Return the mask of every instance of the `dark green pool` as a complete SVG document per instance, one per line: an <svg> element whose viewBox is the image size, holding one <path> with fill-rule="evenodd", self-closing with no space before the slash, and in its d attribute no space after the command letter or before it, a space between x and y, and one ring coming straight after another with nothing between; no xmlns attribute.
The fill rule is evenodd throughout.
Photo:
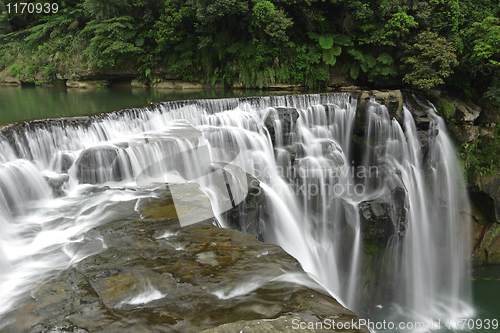
<svg viewBox="0 0 500 333"><path fill-rule="evenodd" d="M477 318L483 319L483 324L486 319L494 320L495 318L499 324L497 330L489 329L477 329L472 332L495 332L500 331L500 266L492 266L483 268L476 269L473 274L473 287L474 303L477 313Z"/></svg>
<svg viewBox="0 0 500 333"><path fill-rule="evenodd" d="M89 115L119 109L144 106L150 103L173 100L207 98L236 97L266 95L270 93L257 90L237 90L233 91L211 90L201 90L197 91L187 90L158 90L139 88L125 88L91 89L69 89L62 87L38 87L26 88L7 86L0 86L0 125L26 120L72 116Z"/></svg>

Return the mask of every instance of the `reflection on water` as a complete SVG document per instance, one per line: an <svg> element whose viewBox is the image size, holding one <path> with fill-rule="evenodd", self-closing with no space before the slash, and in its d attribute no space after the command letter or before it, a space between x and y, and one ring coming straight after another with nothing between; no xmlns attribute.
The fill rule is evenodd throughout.
<svg viewBox="0 0 500 333"><path fill-rule="evenodd" d="M208 98L238 97L267 95L271 92L256 90L244 90L228 91L207 89L203 90L157 90L141 88L117 87L98 89L70 89L63 87L33 87L29 88L14 86L0 86L0 125L26 120L88 115L125 108L141 107L152 103L173 100Z"/></svg>

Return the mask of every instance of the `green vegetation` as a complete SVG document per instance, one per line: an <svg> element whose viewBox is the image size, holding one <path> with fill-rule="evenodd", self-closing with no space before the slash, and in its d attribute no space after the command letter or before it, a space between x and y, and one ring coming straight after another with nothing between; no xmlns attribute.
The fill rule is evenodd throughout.
<svg viewBox="0 0 500 333"><path fill-rule="evenodd" d="M448 120L453 116L455 115L456 108L454 104L450 102L446 101L442 101L444 102L438 102L436 106L436 107L440 114L441 115L447 120Z"/></svg>
<svg viewBox="0 0 500 333"><path fill-rule="evenodd" d="M9 68L9 74L26 82L41 83L54 82L73 68L86 69L134 69L142 80L148 84L160 81L166 70L185 80L203 83L262 88L275 83L290 83L314 87L350 83L378 87L402 85L418 88L430 88L444 85L450 90L466 93L470 98L488 97L495 105L500 105L500 7L495 0L466 0L458 2L443 0L341 0L60 0L58 13L15 13L12 6L23 1L0 0L0 71Z"/></svg>
<svg viewBox="0 0 500 333"><path fill-rule="evenodd" d="M363 246L363 252L367 255L373 255L379 251L380 249L379 240L377 239L368 239L364 241Z"/></svg>
<svg viewBox="0 0 500 333"><path fill-rule="evenodd" d="M500 126L496 126L493 139L479 139L467 145L465 143L461 148L461 156L464 163L464 167L466 172L467 180L468 184L474 184L477 176L481 177L498 173L500 169Z"/></svg>
<svg viewBox="0 0 500 333"><path fill-rule="evenodd" d="M453 72L452 68L458 65L457 58L452 44L429 30L420 33L416 38L413 45L407 45L407 52L410 56L405 59L405 64L408 68L408 73L403 76L403 81L416 87L422 89L429 89L433 87L444 83L443 79L450 76Z"/></svg>

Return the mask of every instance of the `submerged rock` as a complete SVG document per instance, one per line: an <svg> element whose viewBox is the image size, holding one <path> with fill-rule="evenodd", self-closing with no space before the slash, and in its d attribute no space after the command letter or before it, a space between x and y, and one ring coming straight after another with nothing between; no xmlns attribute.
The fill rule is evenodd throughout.
<svg viewBox="0 0 500 333"><path fill-rule="evenodd" d="M60 197L66 195L66 193L62 188L65 182L69 181L69 175L67 174L55 174L57 175L45 176L44 178L47 182L49 186L50 186L55 197Z"/></svg>

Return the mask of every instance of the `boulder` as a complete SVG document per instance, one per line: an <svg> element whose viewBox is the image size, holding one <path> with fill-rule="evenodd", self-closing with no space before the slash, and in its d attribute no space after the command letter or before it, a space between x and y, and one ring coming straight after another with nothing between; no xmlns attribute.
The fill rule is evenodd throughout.
<svg viewBox="0 0 500 333"><path fill-rule="evenodd" d="M403 188L397 187L391 193L388 197L381 197L371 200L361 202L358 206L362 233L365 240L378 239L382 239L386 241L391 237L395 235L403 239L406 228L406 211L405 207L406 199L406 193Z"/></svg>
<svg viewBox="0 0 500 333"><path fill-rule="evenodd" d="M479 130L479 135L480 137L484 137L488 139L494 139L495 137L494 126L487 126L483 127L480 127Z"/></svg>
<svg viewBox="0 0 500 333"><path fill-rule="evenodd" d="M300 85L294 84L275 83L272 83L267 86L267 89L272 90L277 90L281 91L282 90L295 90L301 87Z"/></svg>
<svg viewBox="0 0 500 333"><path fill-rule="evenodd" d="M130 169L130 160L123 150L113 146L98 146L85 149L75 162L77 170L77 177L80 183L97 184L101 184L110 181L120 181L125 179Z"/></svg>
<svg viewBox="0 0 500 333"><path fill-rule="evenodd" d="M470 102L466 102L453 98L451 98L456 109L456 115L458 120L464 122L474 122L479 116L481 112L481 108L478 106Z"/></svg>
<svg viewBox="0 0 500 333"><path fill-rule="evenodd" d="M277 135L274 122L272 121L281 121L282 141L284 146L292 144L294 132L299 114L296 108L288 107L277 107L271 111L265 121L266 128L268 129L273 144L276 148L276 135Z"/></svg>
<svg viewBox="0 0 500 333"><path fill-rule="evenodd" d="M372 239L387 238L395 232L395 228L392 222L390 211L390 205L387 203L376 199L371 201L365 201L359 204L361 223L365 239Z"/></svg>
<svg viewBox="0 0 500 333"><path fill-rule="evenodd" d="M246 181L248 188L248 192L244 200L235 207L224 213L224 217L230 228L235 229L239 231L253 236L262 241L263 241L263 229L260 224L260 209L264 203L263 201L265 197L259 181L248 173L246 173Z"/></svg>
<svg viewBox="0 0 500 333"><path fill-rule="evenodd" d="M51 166L53 170L59 173L68 173L68 171L73 164L74 162L74 157L71 155L67 153L62 152L58 152L54 157L52 161L51 162Z"/></svg>
<svg viewBox="0 0 500 333"><path fill-rule="evenodd" d="M474 126L466 125L464 126L466 141L468 142L472 142L476 140L479 136L480 134L480 130L478 126Z"/></svg>
<svg viewBox="0 0 500 333"><path fill-rule="evenodd" d="M362 89L358 86L351 85L353 86L344 86L339 88L340 91L349 91L347 92L355 91L359 91Z"/></svg>
<svg viewBox="0 0 500 333"><path fill-rule="evenodd" d="M137 79L133 79L130 84L132 87L136 87L140 88L147 87L147 85Z"/></svg>

